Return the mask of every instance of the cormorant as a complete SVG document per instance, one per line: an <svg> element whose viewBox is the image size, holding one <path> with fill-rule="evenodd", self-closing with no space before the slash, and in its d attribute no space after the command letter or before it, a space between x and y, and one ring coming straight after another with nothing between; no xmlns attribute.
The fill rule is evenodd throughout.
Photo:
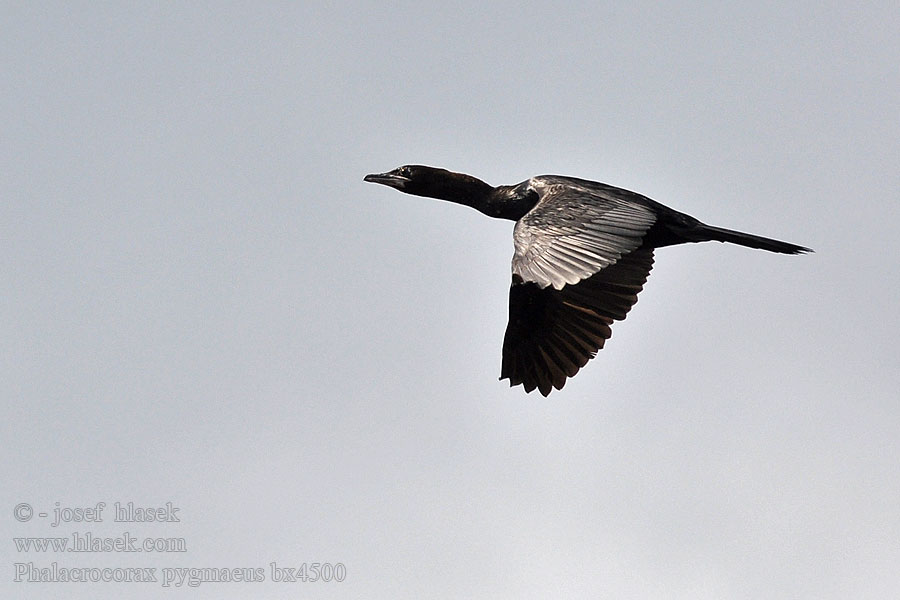
<svg viewBox="0 0 900 600"><path fill-rule="evenodd" d="M534 177L516 185L494 187L474 177L422 165L405 165L384 174L367 174L363 180L393 187L405 193L450 201L477 209L488 216L515 221L508 325L504 338L500 379L509 379L511 386L522 384L527 392L537 389L546 397L554 387L560 389L603 347L614 321L623 319L635 303L653 265L654 248L691 242L720 241L789 255L811 252L809 248L745 233L710 226L637 193L602 183L569 177L550 175Z"/></svg>

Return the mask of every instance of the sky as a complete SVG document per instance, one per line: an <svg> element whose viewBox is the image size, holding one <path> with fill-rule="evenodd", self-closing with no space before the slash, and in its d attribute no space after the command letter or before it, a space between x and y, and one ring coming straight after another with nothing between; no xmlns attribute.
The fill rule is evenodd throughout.
<svg viewBox="0 0 900 600"><path fill-rule="evenodd" d="M0 7L0 329L2 567L3 598L449 598L882 599L900 587L900 327L896 315L900 212L900 22L894 2L714 3L306 3L3 3ZM707 222L812 247L815 254L788 257L715 242L661 249L639 302L597 357L549 399L498 380L512 255L511 223L487 218L471 209L362 182L363 176L408 163L439 166L507 185L541 174L571 175L632 189ZM91 537L104 546L93 552L67 551ZM66 540L67 550L37 547L43 537ZM60 571L99 581L58 581Z"/></svg>

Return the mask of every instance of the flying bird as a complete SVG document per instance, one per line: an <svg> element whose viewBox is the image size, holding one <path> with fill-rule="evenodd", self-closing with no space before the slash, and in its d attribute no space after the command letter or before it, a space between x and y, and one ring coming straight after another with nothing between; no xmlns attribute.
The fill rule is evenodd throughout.
<svg viewBox="0 0 900 600"><path fill-rule="evenodd" d="M526 393L537 389L546 397L554 388L561 389L605 344L614 321L625 319L647 279L654 262L653 249L676 244L710 241L727 242L783 254L799 254L813 251L805 247L750 234L707 225L686 214L674 210L640 194L606 184L571 177L548 175L533 177L516 185L494 187L472 176L421 165L405 165L385 173L365 175L364 181L386 185L408 194L445 200L474 208L491 217L515 221L508 324L504 338L500 380L509 379L510 386L523 385Z"/></svg>

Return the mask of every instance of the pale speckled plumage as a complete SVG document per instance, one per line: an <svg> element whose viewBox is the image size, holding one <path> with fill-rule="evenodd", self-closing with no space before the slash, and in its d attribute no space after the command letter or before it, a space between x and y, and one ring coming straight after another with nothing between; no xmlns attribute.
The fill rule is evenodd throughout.
<svg viewBox="0 0 900 600"><path fill-rule="evenodd" d="M638 248L646 231L656 220L655 213L647 207L628 202L597 189L565 178L550 176L540 176L528 180L528 188L537 193L540 199L535 207L516 223L513 234L515 249L511 271L525 282L533 282L544 288L551 285L558 290L567 284L572 285L615 263L621 256Z"/></svg>

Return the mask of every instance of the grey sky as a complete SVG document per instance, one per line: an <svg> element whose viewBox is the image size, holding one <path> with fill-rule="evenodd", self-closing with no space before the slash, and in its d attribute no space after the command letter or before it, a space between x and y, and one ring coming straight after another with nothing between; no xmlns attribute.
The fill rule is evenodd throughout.
<svg viewBox="0 0 900 600"><path fill-rule="evenodd" d="M900 27L895 3L616 4L352 3L121 5L6 3L0 9L0 249L3 418L0 427L7 454L0 469L5 598L157 598L165 592L192 598L886 598L897 591L900 559L900 329L896 315L900 170ZM508 185L542 173L572 175L627 187L711 223L813 247L816 255L782 256L714 243L662 249L639 302L598 357L548 400L498 381L512 250L511 225L449 203L408 196L362 182L363 175L406 163L431 164ZM14 563L44 567L264 567L267 581L161 589L160 583L14 583ZM101 502L180 506L181 523L114 524L109 508L102 523L18 522L12 508L26 502L37 512ZM13 537L92 535L185 538L185 553L64 553L19 551ZM343 562L348 574L342 583L274 583L268 567Z"/></svg>

